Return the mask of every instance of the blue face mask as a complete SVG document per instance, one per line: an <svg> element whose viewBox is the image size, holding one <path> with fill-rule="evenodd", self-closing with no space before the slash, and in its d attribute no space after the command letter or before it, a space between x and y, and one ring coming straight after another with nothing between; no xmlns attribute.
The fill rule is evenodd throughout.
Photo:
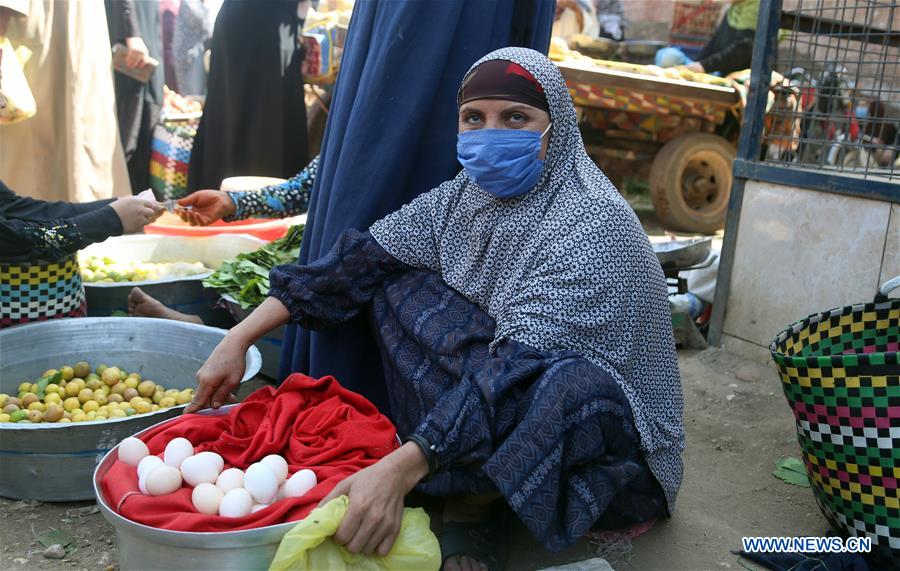
<svg viewBox="0 0 900 571"><path fill-rule="evenodd" d="M540 176L544 161L539 159L542 138L550 129L552 122L543 133L529 130L503 129L482 129L463 132L458 135L457 149L458 159L473 180L486 191L499 198L511 198L525 194L534 186Z"/></svg>

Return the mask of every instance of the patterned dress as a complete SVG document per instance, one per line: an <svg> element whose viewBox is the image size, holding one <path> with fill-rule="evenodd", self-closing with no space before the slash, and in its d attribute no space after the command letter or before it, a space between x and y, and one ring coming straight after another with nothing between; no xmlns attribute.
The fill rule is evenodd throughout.
<svg viewBox="0 0 900 571"><path fill-rule="evenodd" d="M224 219L227 222L252 218L284 218L307 213L311 197L311 193L317 174L320 157L316 156L304 169L282 184L264 187L258 191L248 191L228 192L236 206L235 214Z"/></svg>

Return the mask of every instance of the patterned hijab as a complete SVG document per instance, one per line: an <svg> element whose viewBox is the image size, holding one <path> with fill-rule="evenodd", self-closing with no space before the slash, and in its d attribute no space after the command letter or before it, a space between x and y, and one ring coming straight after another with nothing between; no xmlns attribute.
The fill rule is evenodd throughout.
<svg viewBox="0 0 900 571"><path fill-rule="evenodd" d="M496 322L495 344L506 337L544 351L573 350L614 376L629 400L647 461L665 491L671 509L682 478L681 452L684 446L683 401L664 276L646 235L633 210L586 153L578 128L574 106L559 70L543 55L528 48L505 48L490 53L473 66L495 59L509 60L527 69L542 85L550 107L551 137L542 173L534 188L524 196L500 200L473 183L464 171L372 225L371 234L390 254L410 265L440 273L445 282L488 313Z"/></svg>

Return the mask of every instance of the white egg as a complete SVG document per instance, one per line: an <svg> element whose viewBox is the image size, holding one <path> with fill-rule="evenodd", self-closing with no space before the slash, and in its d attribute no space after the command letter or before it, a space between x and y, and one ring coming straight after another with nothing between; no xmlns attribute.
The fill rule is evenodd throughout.
<svg viewBox="0 0 900 571"><path fill-rule="evenodd" d="M277 492L278 484L276 476L270 468L264 464L258 462L250 466L247 470L244 476L244 487L251 495L256 503L260 503L267 504L273 501Z"/></svg>
<svg viewBox="0 0 900 571"><path fill-rule="evenodd" d="M163 460L157 456L150 455L145 457L138 463L137 468L137 474L139 479L143 477L148 471L154 467L164 464Z"/></svg>
<svg viewBox="0 0 900 571"><path fill-rule="evenodd" d="M244 477L243 471L237 468L230 468L223 471L218 477L215 484L223 493L227 493L233 489L243 487Z"/></svg>
<svg viewBox="0 0 900 571"><path fill-rule="evenodd" d="M292 475L285 483L285 497L300 497L304 495L317 485L317 479L315 473L311 470L307 469L303 469Z"/></svg>
<svg viewBox="0 0 900 571"><path fill-rule="evenodd" d="M215 462L217 473L219 473L224 469L224 460L221 455L217 453L209 451L204 451L196 454L197 457L201 457L209 459Z"/></svg>
<svg viewBox="0 0 900 571"><path fill-rule="evenodd" d="M235 488L224 495L219 506L219 515L226 517L243 517L249 514L253 504L253 499L248 491L243 488Z"/></svg>
<svg viewBox="0 0 900 571"><path fill-rule="evenodd" d="M199 455L187 457L181 465L181 473L184 480L189 486L197 486L202 483L214 484L219 474L215 460L208 457L203 457Z"/></svg>
<svg viewBox="0 0 900 571"><path fill-rule="evenodd" d="M164 460L165 464L179 469L185 459L193 455L193 445L187 439L178 437L172 440L167 445L164 454Z"/></svg>
<svg viewBox="0 0 900 571"><path fill-rule="evenodd" d="M277 491L275 500L276 502L282 500L286 497L285 494L285 490L286 482L280 485Z"/></svg>
<svg viewBox="0 0 900 571"><path fill-rule="evenodd" d="M270 468L275 475L279 485L286 480L288 472L288 463L281 455L273 454L265 457L260 460L260 463L264 464Z"/></svg>
<svg viewBox="0 0 900 571"><path fill-rule="evenodd" d="M134 437L127 437L119 444L118 451L118 459L125 463L133 466L137 466L141 460L149 455L149 450L145 443L139 439Z"/></svg>
<svg viewBox="0 0 900 571"><path fill-rule="evenodd" d="M145 488L150 495L157 496L169 494L179 489L182 483L182 477L180 472L176 467L165 465L155 467L146 474L145 479Z"/></svg>
<svg viewBox="0 0 900 571"><path fill-rule="evenodd" d="M254 504L251 508L251 509L250 513L254 513L263 509L267 508L268 506L272 504Z"/></svg>
<svg viewBox="0 0 900 571"><path fill-rule="evenodd" d="M209 515L214 515L218 514L220 504L224 496L223 492L213 484L207 483L201 483L192 490L192 501L193 505L198 512Z"/></svg>
<svg viewBox="0 0 900 571"><path fill-rule="evenodd" d="M139 491L143 494L149 494L146 488L146 479L150 471L156 467L160 465L164 465L161 461L160 464L155 464L141 474L139 476L139 485L138 483Z"/></svg>

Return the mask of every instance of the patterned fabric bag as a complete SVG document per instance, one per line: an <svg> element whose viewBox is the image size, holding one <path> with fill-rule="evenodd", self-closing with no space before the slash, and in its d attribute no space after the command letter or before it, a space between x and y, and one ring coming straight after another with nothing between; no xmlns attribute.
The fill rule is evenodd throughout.
<svg viewBox="0 0 900 571"><path fill-rule="evenodd" d="M900 299L886 299L891 284L900 286L900 277L884 285L875 302L844 307L812 315L790 326L776 337L770 349L783 383L782 388L795 416L799 443L815 499L827 520L838 530L851 536L868 537L896 561L900 561L900 497L897 490L900 479L900 363L897 356L900 343Z"/></svg>
<svg viewBox="0 0 900 571"><path fill-rule="evenodd" d="M182 198L186 195L188 168L191 152L199 120L164 120L155 127L152 144L150 168L150 185L156 197L162 200Z"/></svg>
<svg viewBox="0 0 900 571"><path fill-rule="evenodd" d="M82 317L86 315L86 304L85 293L76 256L72 255L58 262L43 264L0 264L0 328L31 322L64 317Z"/></svg>

